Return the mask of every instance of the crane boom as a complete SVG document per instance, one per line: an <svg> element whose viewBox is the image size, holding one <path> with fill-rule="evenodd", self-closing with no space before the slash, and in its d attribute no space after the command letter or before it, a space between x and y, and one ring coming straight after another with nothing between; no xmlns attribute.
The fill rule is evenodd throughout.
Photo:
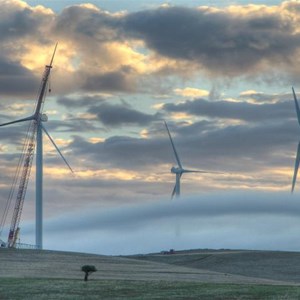
<svg viewBox="0 0 300 300"><path fill-rule="evenodd" d="M52 66L53 61L57 46L57 44L56 44L52 58L50 64L45 66L45 70L43 75L38 98L36 108L34 114L34 118L39 122L40 117L43 103L44 103L45 93L46 93L46 89L48 82L48 80Z"/></svg>
<svg viewBox="0 0 300 300"><path fill-rule="evenodd" d="M23 205L27 189L34 153L36 136L36 132L37 122L32 119L29 131L29 135L26 142L27 143L26 148L24 155L24 160L23 167L19 183L19 186L15 205L12 218L8 239L7 246L10 248L15 247L17 240L19 229L19 224L23 207Z"/></svg>

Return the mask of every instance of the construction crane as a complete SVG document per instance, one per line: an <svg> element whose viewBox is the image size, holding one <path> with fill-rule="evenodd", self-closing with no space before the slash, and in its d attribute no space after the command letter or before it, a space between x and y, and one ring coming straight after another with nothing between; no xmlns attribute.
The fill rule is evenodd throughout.
<svg viewBox="0 0 300 300"><path fill-rule="evenodd" d="M22 212L23 206L24 201L27 189L34 153L36 136L36 132L37 122L34 120L32 120L30 126L29 135L26 142L27 146L27 150L24 154L24 161L23 168L21 174L18 191L17 196L10 227L7 244L7 247L11 248L15 248L19 235L19 224Z"/></svg>
<svg viewBox="0 0 300 300"><path fill-rule="evenodd" d="M14 193L17 186L18 186L15 204L12 217L7 243L7 248L15 248L18 238L20 229L19 225L28 184L37 140L41 135L42 127L41 121L47 121L47 116L42 113L43 107L48 86L51 69L57 46L56 43L52 58L49 65L46 65L43 75L39 91L39 95L37 101L34 113L29 117L14 121L2 124L0 126L8 125L25 121L30 121L26 137L22 154L20 158L18 166L9 196L8 202L4 211L1 223L1 232L3 228ZM51 139L47 132L46 132L50 139Z"/></svg>

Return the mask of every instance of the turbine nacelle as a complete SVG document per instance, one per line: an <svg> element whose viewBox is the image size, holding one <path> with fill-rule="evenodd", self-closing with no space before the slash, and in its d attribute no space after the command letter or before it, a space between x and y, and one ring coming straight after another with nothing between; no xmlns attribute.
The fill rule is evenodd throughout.
<svg viewBox="0 0 300 300"><path fill-rule="evenodd" d="M182 174L183 173L183 169L178 167L174 167L174 165L171 169L171 173L176 174Z"/></svg>
<svg viewBox="0 0 300 300"><path fill-rule="evenodd" d="M48 121L48 117L47 114L43 113L35 113L31 118L35 120L36 122L40 121L42 122L46 122Z"/></svg>
<svg viewBox="0 0 300 300"><path fill-rule="evenodd" d="M47 122L48 121L48 117L47 114L40 114L40 120L43 122Z"/></svg>

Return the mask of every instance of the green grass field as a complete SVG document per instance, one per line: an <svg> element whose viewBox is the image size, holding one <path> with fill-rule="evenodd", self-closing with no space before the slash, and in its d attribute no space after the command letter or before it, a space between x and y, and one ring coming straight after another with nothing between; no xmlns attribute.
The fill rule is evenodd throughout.
<svg viewBox="0 0 300 300"><path fill-rule="evenodd" d="M131 257L97 255L81 253L11 249L0 249L0 300L58 300L62 299L73 300L81 299L85 300L94 299L185 299L216 300L251 299L256 300L281 299L289 300L300 299L300 252L248 251L235 251L225 250L211 251L203 250L183 251L170 255L154 254L129 256ZM88 282L83 281L84 274L81 270L81 266L86 264L95 265L98 271L92 274Z"/></svg>
<svg viewBox="0 0 300 300"><path fill-rule="evenodd" d="M249 285L221 284L211 284L183 282L150 281L100 280L91 280L87 282L71 279L26 279L2 278L0 282L0 299L7 300L54 300L66 299L73 300L86 299L84 300L95 299L199 299L203 300L208 299L256 299L300 299L300 287L290 286Z"/></svg>

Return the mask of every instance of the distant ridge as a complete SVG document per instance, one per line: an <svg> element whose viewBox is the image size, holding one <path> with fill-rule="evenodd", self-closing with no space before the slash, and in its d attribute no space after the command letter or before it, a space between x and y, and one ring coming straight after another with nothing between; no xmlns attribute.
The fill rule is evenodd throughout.
<svg viewBox="0 0 300 300"><path fill-rule="evenodd" d="M147 261L151 261L167 263L173 265L189 267L189 268L202 269L218 272L245 276L250 277L284 281L292 283L300 284L300 252L286 251L243 250L238 250L220 249L216 250L212 249L193 249L187 250L175 251L175 254L171 254L167 252L163 253L156 253L145 255L140 255L126 256L133 258Z"/></svg>

